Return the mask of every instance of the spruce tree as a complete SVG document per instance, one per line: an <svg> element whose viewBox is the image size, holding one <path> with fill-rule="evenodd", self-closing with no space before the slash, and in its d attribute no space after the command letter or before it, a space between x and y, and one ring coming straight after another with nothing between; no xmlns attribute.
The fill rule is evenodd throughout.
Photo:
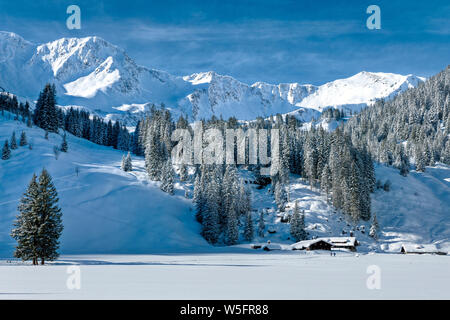
<svg viewBox="0 0 450 320"><path fill-rule="evenodd" d="M287 201L287 194L284 185L280 182L282 181L278 181L276 184L275 189L275 199L278 209L280 212L284 212Z"/></svg>
<svg viewBox="0 0 450 320"><path fill-rule="evenodd" d="M227 220L227 224L226 241L227 245L233 245L237 244L239 236L238 221L238 216L236 208L236 204L233 204L233 208L228 212Z"/></svg>
<svg viewBox="0 0 450 320"><path fill-rule="evenodd" d="M18 148L17 143L15 132L13 132L10 140L10 146L11 150L14 150Z"/></svg>
<svg viewBox="0 0 450 320"><path fill-rule="evenodd" d="M202 223L204 210L205 208L204 185L202 184L202 180L199 172L197 172L194 184L194 189L193 202L195 206L196 210L196 220L200 223Z"/></svg>
<svg viewBox="0 0 450 320"><path fill-rule="evenodd" d="M26 191L20 201L18 208L19 214L17 215L11 235L17 242L14 254L15 257L24 260L22 261L32 260L33 265L37 265L39 256L38 254L39 244L39 240L38 236L40 223L39 216L39 205L38 201L39 195L39 187L36 175L33 176Z"/></svg>
<svg viewBox="0 0 450 320"><path fill-rule="evenodd" d="M252 217L251 212L248 212L246 217L244 229L244 239L247 241L252 241L254 236L254 230Z"/></svg>
<svg viewBox="0 0 450 320"><path fill-rule="evenodd" d="M161 183L160 188L163 191L168 193L171 195L175 194L174 193L174 174L171 160L169 158L163 167Z"/></svg>
<svg viewBox="0 0 450 320"><path fill-rule="evenodd" d="M42 265L46 260L52 261L58 258L59 238L63 230L61 209L58 206L58 197L56 189L53 184L51 177L47 171L43 169L38 181L34 175L25 194L22 198L18 208L19 214L13 228L11 235L18 243L16 247L15 256L24 260L32 260L33 264L37 264L39 258Z"/></svg>
<svg viewBox="0 0 450 320"><path fill-rule="evenodd" d="M375 239L376 240L378 239L378 235L379 225L377 219L376 213L373 213L372 221L369 233L369 236Z"/></svg>
<svg viewBox="0 0 450 320"><path fill-rule="evenodd" d="M180 180L182 182L186 181L188 177L187 168L188 167L184 164L181 164L179 172Z"/></svg>
<svg viewBox="0 0 450 320"><path fill-rule="evenodd" d="M68 152L68 146L66 133L64 133L63 138L63 140L61 144L60 149L63 152Z"/></svg>
<svg viewBox="0 0 450 320"><path fill-rule="evenodd" d="M300 214L300 211L298 207L298 201L295 201L294 209L290 224L290 233L292 237L292 239L296 242L306 239L306 235L304 221L304 214Z"/></svg>
<svg viewBox="0 0 450 320"><path fill-rule="evenodd" d="M22 131L19 144L21 146L26 146L28 144L26 134L24 131Z"/></svg>
<svg viewBox="0 0 450 320"><path fill-rule="evenodd" d="M262 210L260 215L258 223L258 232L257 232L259 237L264 237L265 226L264 219L264 210Z"/></svg>
<svg viewBox="0 0 450 320"><path fill-rule="evenodd" d="M38 207L37 208L37 213L39 216L38 243L39 242L38 255L41 260L41 264L44 264L46 260L52 261L58 258L59 254L57 251L59 248L59 238L63 230L61 209L58 206L59 198L51 177L47 170L43 169L39 178L39 196L37 200Z"/></svg>
<svg viewBox="0 0 450 320"><path fill-rule="evenodd" d="M47 131L58 133L59 121L58 111L56 105L56 90L54 85L47 84L43 90L40 94L37 101L34 114L34 121L36 125Z"/></svg>
<svg viewBox="0 0 450 320"><path fill-rule="evenodd" d="M4 144L4 146L2 150L2 160L6 160L10 159L11 155L11 151L10 150L8 141L6 140Z"/></svg>
<svg viewBox="0 0 450 320"><path fill-rule="evenodd" d="M202 233L203 237L209 242L213 244L217 243L219 239L220 233L220 221L219 223L221 197L219 177L217 175L217 171L213 169L202 173L202 178L205 179L205 186L203 190L205 190L204 211L202 215L202 224L203 228ZM234 221L232 218L228 221ZM233 237L229 238L233 240Z"/></svg>
<svg viewBox="0 0 450 320"><path fill-rule="evenodd" d="M121 169L126 172L132 171L132 161L130 152L129 151L126 157L125 154L122 158L122 160Z"/></svg>

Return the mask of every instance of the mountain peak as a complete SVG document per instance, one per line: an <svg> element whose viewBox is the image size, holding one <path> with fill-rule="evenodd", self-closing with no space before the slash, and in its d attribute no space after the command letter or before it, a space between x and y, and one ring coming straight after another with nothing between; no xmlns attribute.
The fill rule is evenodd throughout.
<svg viewBox="0 0 450 320"><path fill-rule="evenodd" d="M7 61L15 58L19 55L34 45L32 43L24 39L16 33L4 31L0 31L0 63L3 63Z"/></svg>
<svg viewBox="0 0 450 320"><path fill-rule="evenodd" d="M234 116L240 120L251 120L261 116L266 117L272 114L293 112L300 107L321 110L329 106L346 106L354 109L369 104L380 98L389 98L419 83L422 79L417 77L364 71L345 79L340 79L318 86L296 83L283 83L274 85L263 82L256 82L252 85L244 83L230 76L218 74L214 71L201 72L181 77L172 75L168 73L139 66L120 48L97 36L78 38L63 38L39 45L32 44L12 32L0 32L0 63L0 85L9 91L33 100L46 82L56 83L58 100L61 105L77 105L109 112L116 112L123 109L122 105L143 105L164 103L174 111L187 115L193 120L215 116L229 117Z"/></svg>

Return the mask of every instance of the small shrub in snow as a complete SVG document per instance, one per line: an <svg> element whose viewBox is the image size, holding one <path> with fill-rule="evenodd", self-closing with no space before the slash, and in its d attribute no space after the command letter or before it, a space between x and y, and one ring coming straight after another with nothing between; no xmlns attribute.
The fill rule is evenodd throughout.
<svg viewBox="0 0 450 320"><path fill-rule="evenodd" d="M64 134L62 143L60 149L63 152L67 152L68 150L68 146L66 134Z"/></svg>
<svg viewBox="0 0 450 320"><path fill-rule="evenodd" d="M11 155L11 151L10 150L8 141L6 140L4 144L4 146L2 150L2 160L6 160L10 159Z"/></svg>
<svg viewBox="0 0 450 320"><path fill-rule="evenodd" d="M19 144L21 146L25 146L29 143L27 143L26 133L23 131L22 131Z"/></svg>
<svg viewBox="0 0 450 320"><path fill-rule="evenodd" d="M58 160L61 150L60 149L58 146L54 146L53 148L54 156L55 154L55 159Z"/></svg>
<svg viewBox="0 0 450 320"><path fill-rule="evenodd" d="M132 171L132 161L131 156L129 151L127 155L128 156L123 156L122 159L121 169L126 172L131 171Z"/></svg>
<svg viewBox="0 0 450 320"><path fill-rule="evenodd" d="M389 192L391 187L391 183L390 180L387 180L383 186L383 190L387 192Z"/></svg>
<svg viewBox="0 0 450 320"><path fill-rule="evenodd" d="M10 147L13 151L14 150L18 148L16 138L15 132L13 132L11 138L10 143Z"/></svg>

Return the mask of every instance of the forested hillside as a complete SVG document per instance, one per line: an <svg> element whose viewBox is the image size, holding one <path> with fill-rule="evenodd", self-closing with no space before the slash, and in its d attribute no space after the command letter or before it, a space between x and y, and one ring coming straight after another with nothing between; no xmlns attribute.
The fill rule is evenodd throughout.
<svg viewBox="0 0 450 320"><path fill-rule="evenodd" d="M351 118L345 126L345 131L351 135L353 143L358 146L365 146L376 161L397 167L401 170L403 174L407 174L410 162L414 164L417 171L424 171L427 165L433 166L437 161L450 165L450 66L420 85L416 88L410 89L388 102L381 100L371 107L365 109L355 117Z"/></svg>

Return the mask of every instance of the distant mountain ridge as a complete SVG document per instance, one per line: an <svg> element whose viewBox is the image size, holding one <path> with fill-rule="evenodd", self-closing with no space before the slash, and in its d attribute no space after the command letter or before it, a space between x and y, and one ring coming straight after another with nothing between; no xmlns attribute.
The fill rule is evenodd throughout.
<svg viewBox="0 0 450 320"><path fill-rule="evenodd" d="M107 118L132 120L148 110L152 103L159 105L163 103L172 110L175 115L184 113L191 121L214 116L226 118L233 116L241 120L252 120L260 116L265 117L278 113L283 114L293 112L307 122L327 107L337 107L356 111L365 106L373 104L377 99L385 98L389 99L409 88L417 86L424 78L411 75L406 76L388 73L361 72L349 78L337 80L318 86L308 84L288 83L275 85L259 82L249 85L241 82L230 76L220 75L213 71L197 73L186 76L175 76L163 71L140 66L122 49L96 36L81 38L64 38L42 44L34 44L13 33L0 31L0 86L11 92L30 100L35 100L38 93L46 82L56 83L59 104L63 106L81 106L98 112Z"/></svg>

